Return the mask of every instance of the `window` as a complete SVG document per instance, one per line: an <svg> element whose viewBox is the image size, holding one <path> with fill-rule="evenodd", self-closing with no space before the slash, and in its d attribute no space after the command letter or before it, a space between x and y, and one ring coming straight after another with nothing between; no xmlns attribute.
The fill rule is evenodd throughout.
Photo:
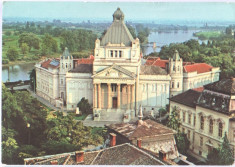
<svg viewBox="0 0 235 167"><path fill-rule="evenodd" d="M62 67L64 70L64 66L62 62Z"/></svg>
<svg viewBox="0 0 235 167"><path fill-rule="evenodd" d="M172 82L172 88L174 88L174 82Z"/></svg>
<svg viewBox="0 0 235 167"><path fill-rule="evenodd" d="M178 71L180 71L180 67L178 65Z"/></svg>
<svg viewBox="0 0 235 167"><path fill-rule="evenodd" d="M191 131L189 129L187 135L189 141L190 139L190 138L191 132L190 134Z"/></svg>
<svg viewBox="0 0 235 167"><path fill-rule="evenodd" d="M119 51L119 57L122 57L122 51Z"/></svg>
<svg viewBox="0 0 235 167"><path fill-rule="evenodd" d="M116 92L116 85L112 85L112 92Z"/></svg>
<svg viewBox="0 0 235 167"><path fill-rule="evenodd" d="M218 132L220 133L218 133L219 137L222 137L223 127L222 123L220 121L219 126Z"/></svg>
<svg viewBox="0 0 235 167"><path fill-rule="evenodd" d="M191 114L188 114L188 123L191 124Z"/></svg>
<svg viewBox="0 0 235 167"><path fill-rule="evenodd" d="M63 85L63 79L61 79L61 85Z"/></svg>
<svg viewBox="0 0 235 167"><path fill-rule="evenodd" d="M110 57L113 57L113 51L111 49L110 53Z"/></svg>
<svg viewBox="0 0 235 167"><path fill-rule="evenodd" d="M180 86L179 81L177 84L177 88L181 87Z"/></svg>
<svg viewBox="0 0 235 167"><path fill-rule="evenodd" d="M213 133L213 121L214 120L210 119L209 124L209 133Z"/></svg>
<svg viewBox="0 0 235 167"><path fill-rule="evenodd" d="M117 51L115 51L115 57L117 57Z"/></svg>
<svg viewBox="0 0 235 167"><path fill-rule="evenodd" d="M173 65L173 71L175 71L175 65Z"/></svg>
<svg viewBox="0 0 235 167"><path fill-rule="evenodd" d="M200 145L202 148L203 144L203 137L200 137Z"/></svg>
<svg viewBox="0 0 235 167"><path fill-rule="evenodd" d="M194 127L196 124L196 115L194 115Z"/></svg>
<svg viewBox="0 0 235 167"><path fill-rule="evenodd" d="M66 69L67 67L67 62L66 64Z"/></svg>
<svg viewBox="0 0 235 167"><path fill-rule="evenodd" d="M185 112L183 112L183 122L185 122Z"/></svg>
<svg viewBox="0 0 235 167"><path fill-rule="evenodd" d="M203 130L204 130L204 118L205 117L201 116L200 125L200 129Z"/></svg>

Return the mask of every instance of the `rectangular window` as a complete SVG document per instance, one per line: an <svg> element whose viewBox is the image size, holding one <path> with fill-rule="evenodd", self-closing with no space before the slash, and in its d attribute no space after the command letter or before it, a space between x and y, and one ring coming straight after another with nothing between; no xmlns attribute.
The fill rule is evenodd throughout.
<svg viewBox="0 0 235 167"><path fill-rule="evenodd" d="M188 140L190 140L190 131L189 129L187 134Z"/></svg>
<svg viewBox="0 0 235 167"><path fill-rule="evenodd" d="M115 51L115 57L117 57L117 51Z"/></svg>
<svg viewBox="0 0 235 167"><path fill-rule="evenodd" d="M194 127L196 124L196 115L194 115Z"/></svg>
<svg viewBox="0 0 235 167"><path fill-rule="evenodd" d="M113 51L111 49L110 53L110 57L113 57Z"/></svg>
<svg viewBox="0 0 235 167"><path fill-rule="evenodd" d="M119 56L121 59L122 55L122 51L119 51Z"/></svg>
<svg viewBox="0 0 235 167"><path fill-rule="evenodd" d="M200 145L202 148L203 144L203 137L200 137Z"/></svg>
<svg viewBox="0 0 235 167"><path fill-rule="evenodd" d="M183 112L183 122L185 122L185 112Z"/></svg>
<svg viewBox="0 0 235 167"><path fill-rule="evenodd" d="M172 88L174 88L174 82L172 82Z"/></svg>
<svg viewBox="0 0 235 167"><path fill-rule="evenodd" d="M191 114L188 114L188 122L191 126Z"/></svg>

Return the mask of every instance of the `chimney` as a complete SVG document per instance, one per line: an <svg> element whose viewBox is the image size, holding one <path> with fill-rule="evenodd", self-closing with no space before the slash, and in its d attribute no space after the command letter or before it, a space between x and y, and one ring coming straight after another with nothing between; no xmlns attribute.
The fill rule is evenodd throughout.
<svg viewBox="0 0 235 167"><path fill-rule="evenodd" d="M58 165L58 161L57 160L53 160L49 162L51 163L49 164L54 165Z"/></svg>
<svg viewBox="0 0 235 167"><path fill-rule="evenodd" d="M159 151L159 158L163 160L164 162L166 159L166 153L162 151Z"/></svg>
<svg viewBox="0 0 235 167"><path fill-rule="evenodd" d="M76 163L79 163L84 162L84 152L82 151L76 151L75 153Z"/></svg>
<svg viewBox="0 0 235 167"><path fill-rule="evenodd" d="M140 149L141 147L141 142L142 140L141 139L137 139L137 145Z"/></svg>
<svg viewBox="0 0 235 167"><path fill-rule="evenodd" d="M112 147L116 145L116 134L112 133L110 133L110 147Z"/></svg>

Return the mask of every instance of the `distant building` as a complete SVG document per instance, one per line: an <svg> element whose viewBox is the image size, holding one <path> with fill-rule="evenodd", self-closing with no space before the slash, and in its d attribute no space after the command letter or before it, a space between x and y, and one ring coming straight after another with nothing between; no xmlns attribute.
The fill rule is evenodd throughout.
<svg viewBox="0 0 235 167"><path fill-rule="evenodd" d="M75 152L58 154L54 155L49 155L40 157L30 158L24 159L24 164L27 165L168 165L168 163L162 160L135 146L128 143L125 143L125 144L114 146L107 148L101 150L88 152L80 151Z"/></svg>
<svg viewBox="0 0 235 167"><path fill-rule="evenodd" d="M204 86L204 89L189 90L185 92L170 98L170 110L172 111L173 107L176 107L181 121L181 131L187 134L188 138L190 142L190 152L200 158L207 158L208 153L210 153L213 148L218 148L222 142L222 139L226 131L229 142L235 156L235 78L231 78L229 79L223 79L214 83L209 84Z"/></svg>
<svg viewBox="0 0 235 167"><path fill-rule="evenodd" d="M149 119L147 120L139 120L135 122L125 123L112 124L107 126L110 132L114 132L112 133L116 135L116 138L117 144L127 143L131 143L137 146L147 150L157 155L161 154L161 153L165 155L165 158L171 160L175 159L179 157L178 148L177 150L176 143L174 137L175 131L163 125Z"/></svg>
<svg viewBox="0 0 235 167"><path fill-rule="evenodd" d="M135 117L141 104L146 111L153 110L153 114L156 115L158 109L166 106L169 102L168 98L173 95L179 94L188 89L201 86L218 80L220 70L204 63L197 64L185 65L177 50L170 60L148 59L146 65L142 64L139 39L134 39L125 24L123 12L118 8L113 15L113 22L101 40L97 39L95 43L94 55L87 59L73 59L66 47L63 54L59 59L49 59L41 62L35 65L36 69L36 76L37 84L36 91L38 95L57 107L61 107L67 110L75 110L79 101L84 97L93 105L93 110L94 120L102 120L106 121L110 118L106 117L107 113L111 113L121 120L124 115L131 119Z"/></svg>

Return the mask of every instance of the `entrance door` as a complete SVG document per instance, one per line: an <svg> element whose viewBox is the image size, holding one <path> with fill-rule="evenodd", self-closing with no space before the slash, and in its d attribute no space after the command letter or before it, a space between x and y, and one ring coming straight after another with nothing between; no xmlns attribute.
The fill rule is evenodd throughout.
<svg viewBox="0 0 235 167"><path fill-rule="evenodd" d="M112 104L113 108L117 108L117 97L113 97L113 106Z"/></svg>

